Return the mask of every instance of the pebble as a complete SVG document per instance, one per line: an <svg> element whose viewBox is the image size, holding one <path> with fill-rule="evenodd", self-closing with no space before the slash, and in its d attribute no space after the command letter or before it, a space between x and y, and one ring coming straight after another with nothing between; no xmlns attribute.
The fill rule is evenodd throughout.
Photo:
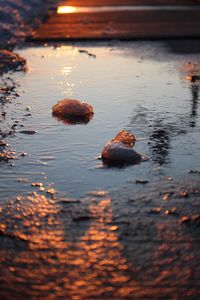
<svg viewBox="0 0 200 300"><path fill-rule="evenodd" d="M79 52L80 53L84 53L88 55L90 57L96 58L96 55L91 53L86 50L82 49L78 50Z"/></svg>
<svg viewBox="0 0 200 300"><path fill-rule="evenodd" d="M3 140L0 140L0 146L3 147L4 147L8 146L7 142Z"/></svg>
<svg viewBox="0 0 200 300"><path fill-rule="evenodd" d="M157 208L152 208L150 212L150 213L159 214L161 212L162 208L160 207L155 207Z"/></svg>
<svg viewBox="0 0 200 300"><path fill-rule="evenodd" d="M46 193L52 196L53 197L54 197L56 193L57 193L55 189L51 188L48 188L46 191Z"/></svg>
<svg viewBox="0 0 200 300"><path fill-rule="evenodd" d="M150 182L147 180L138 180L140 179L134 181L136 182L134 183L139 184L146 184Z"/></svg>
<svg viewBox="0 0 200 300"><path fill-rule="evenodd" d="M25 152L21 154L21 157L23 157L27 156L27 153Z"/></svg>
<svg viewBox="0 0 200 300"><path fill-rule="evenodd" d="M168 200L170 195L167 193L165 193L162 198L163 198L164 201Z"/></svg>
<svg viewBox="0 0 200 300"><path fill-rule="evenodd" d="M43 185L43 183L39 182L34 182L30 185L36 187L42 187Z"/></svg>
<svg viewBox="0 0 200 300"><path fill-rule="evenodd" d="M98 190L100 191L90 191L86 193L87 195L92 196L100 197L104 197L108 195L108 191L102 190Z"/></svg>
<svg viewBox="0 0 200 300"><path fill-rule="evenodd" d="M189 195L187 191L181 191L179 194L180 197L183 198L190 196Z"/></svg>
<svg viewBox="0 0 200 300"><path fill-rule="evenodd" d="M173 215L171 214L177 215L178 213L176 211L176 207L171 208L173 209L168 209L165 211L165 215Z"/></svg>
<svg viewBox="0 0 200 300"><path fill-rule="evenodd" d="M191 174L200 174L200 170L189 170L188 173Z"/></svg>
<svg viewBox="0 0 200 300"><path fill-rule="evenodd" d="M185 223L198 226L200 225L200 214L195 214L197 215L189 216L182 216L180 220L181 225L182 224Z"/></svg>
<svg viewBox="0 0 200 300"><path fill-rule="evenodd" d="M181 223L185 223L190 222L190 220L189 216L182 216L180 221Z"/></svg>
<svg viewBox="0 0 200 300"><path fill-rule="evenodd" d="M169 180L167 181L173 181L173 179L170 175L167 179Z"/></svg>
<svg viewBox="0 0 200 300"><path fill-rule="evenodd" d="M20 134L32 135L38 132L34 130L22 130L18 132L22 133Z"/></svg>
<svg viewBox="0 0 200 300"><path fill-rule="evenodd" d="M191 78L191 82L193 82L200 81L200 75L192 75Z"/></svg>

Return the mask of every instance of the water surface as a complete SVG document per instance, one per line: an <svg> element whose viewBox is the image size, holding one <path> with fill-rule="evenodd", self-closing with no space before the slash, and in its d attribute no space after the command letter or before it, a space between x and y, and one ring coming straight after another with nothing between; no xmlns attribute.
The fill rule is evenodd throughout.
<svg viewBox="0 0 200 300"><path fill-rule="evenodd" d="M195 79L200 73L198 43L185 42L155 43L150 42L97 44L90 47L86 44L76 45L62 45L34 47L30 46L18 52L27 59L29 70L24 74L9 74L17 87L18 97L2 104L2 108L6 114L1 116L1 129L5 130L14 123L15 132L6 138L17 158L1 164L0 185L0 299L68 299L72 300L97 299L199 299L200 272L199 231L200 210L199 205L199 126L199 81ZM136 135L137 139L135 149L149 157L148 161L133 166L108 168L98 158L106 142L123 129L128 130ZM93 105L95 113L93 119L87 124L67 125L52 116L51 107L62 98L77 98Z"/></svg>
<svg viewBox="0 0 200 300"><path fill-rule="evenodd" d="M29 69L27 73L14 75L20 86L19 90L20 96L17 101L8 107L8 115L18 117L24 128L17 128L16 136L9 141L18 154L26 152L27 156L15 161L13 168L6 165L1 168L0 186L2 200L16 194L29 191L31 182L41 182L47 186L53 184L55 189L69 195L77 197L84 196L87 191L99 189L109 190L127 186L127 181L144 178L151 181L162 176L169 176L176 177L183 176L187 171L198 167L199 159L199 83L188 80L188 76L199 71L199 54L178 54L168 50L164 44L143 42L112 45L101 44L91 47L86 45L66 46L28 47L18 52L27 59ZM98 158L106 142L118 133L122 129L129 130L137 136L135 150L150 157L148 162L124 168L106 168ZM52 117L51 110L52 106L63 98L73 98L85 101L93 105L95 114L93 119L87 125L67 125ZM38 131L33 135L27 135L19 133L21 129ZM21 177L26 182L18 182Z"/></svg>

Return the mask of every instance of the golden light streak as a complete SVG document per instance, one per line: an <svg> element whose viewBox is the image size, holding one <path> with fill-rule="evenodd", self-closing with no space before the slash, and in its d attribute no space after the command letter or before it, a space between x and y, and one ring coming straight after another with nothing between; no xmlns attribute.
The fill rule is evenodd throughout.
<svg viewBox="0 0 200 300"><path fill-rule="evenodd" d="M57 9L57 13L59 14L63 14L72 13L76 12L76 7L70 6L59 6Z"/></svg>

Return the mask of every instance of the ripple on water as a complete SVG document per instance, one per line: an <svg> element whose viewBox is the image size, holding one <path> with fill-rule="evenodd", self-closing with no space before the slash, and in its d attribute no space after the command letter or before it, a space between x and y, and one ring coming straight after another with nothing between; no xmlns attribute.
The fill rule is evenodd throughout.
<svg viewBox="0 0 200 300"><path fill-rule="evenodd" d="M163 290L160 286L168 286L170 295L176 291L173 278L177 276L180 284L184 286L189 283L188 271L194 262L194 257L199 257L198 244L194 236L198 234L199 218L197 211L199 188L191 186L187 192L188 198L182 197L183 192L185 196L184 185L181 187L167 180L165 190L158 196L158 189L154 184L150 186L148 194L144 191L136 194L123 194L123 202L121 193L117 192L117 198L112 199L106 195L105 191L91 191L93 196L82 199L59 198L52 199L34 192L31 196L21 196L4 204L0 210L0 279L1 285L0 296L16 296L30 299L40 297L54 299L102 299L102 297L112 299L131 299L132 295L137 295L137 299L141 299L150 295L155 299L166 294L167 289ZM173 184L173 191L167 201L162 200L163 195L171 192ZM193 295L198 292L194 285L189 292ZM194 208L195 216L191 215L191 203ZM180 201L186 201L184 212ZM184 296L187 291L183 289L180 294ZM141 203L139 211L136 201ZM99 198L95 195L100 193L103 197ZM194 282L199 282L196 276ZM127 206L129 211L127 215Z"/></svg>
<svg viewBox="0 0 200 300"><path fill-rule="evenodd" d="M18 79L25 92L20 94L20 112L27 113L31 108L31 116L27 116L23 121L25 126L23 131L32 127L37 133L30 136L19 133L23 128L17 130L13 138L17 153L27 153L22 162L20 157L12 167L13 173L18 173L20 177L31 169L45 171L50 179L63 191L69 191L76 197L83 196L86 191L101 189L106 190L111 186L120 187L131 177L133 172L137 178L153 178L161 174L166 175L178 176L189 169L194 169L198 156L199 108L198 104L199 94L199 82L185 79L186 73L196 76L199 70L198 55L191 54L189 58L182 54L178 56L168 51L164 43L134 43L117 44L111 49L107 44L90 47L83 46L33 47L20 50L20 54L28 58L30 71ZM119 169L114 168L102 163L96 167L96 158L100 153L106 141L122 128L135 133L137 138L137 152L150 159L147 163ZM93 120L86 125L68 126L52 118L51 109L57 100L65 98L85 99L93 105L95 114ZM7 191L19 190L23 186L14 185L8 169L3 169L5 181L1 180L2 186L8 185ZM40 182L42 178L33 175L29 177L31 182ZM82 53L96 53L96 59L90 59ZM16 110L11 106L10 116ZM13 196L12 192L8 192L6 197ZM192 46L189 41L184 44ZM173 84L168 86L169 79Z"/></svg>
<svg viewBox="0 0 200 300"><path fill-rule="evenodd" d="M62 202L63 205L56 204L46 197L34 193L34 196L24 197L19 197L14 201L9 202L0 215L1 224L0 233L5 239L17 240L21 247L17 249L14 243L11 248L1 248L1 256L0 263L2 268L0 274L1 282L10 282L10 287L2 286L0 296L9 291L9 295L14 295L14 293L28 297L37 296L47 297L51 289L52 299L62 298L66 297L82 299L86 297L92 298L97 296L97 298L113 293L120 294L121 284L125 284L129 279L127 262L122 253L122 247L118 240L117 232L118 227L112 225L112 219L111 198L104 198L97 202L93 200L89 202L87 207L82 207L81 212L78 208L76 202ZM77 235L73 236L73 231L76 224L81 222L86 231L79 237ZM11 257L12 251L18 251L17 256ZM51 274L51 282L49 282L49 274Z"/></svg>

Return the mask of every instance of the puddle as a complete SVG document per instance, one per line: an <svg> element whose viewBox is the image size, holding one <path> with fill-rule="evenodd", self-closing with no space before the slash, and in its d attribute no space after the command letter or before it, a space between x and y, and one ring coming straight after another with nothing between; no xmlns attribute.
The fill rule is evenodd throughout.
<svg viewBox="0 0 200 300"><path fill-rule="evenodd" d="M155 42L121 43L115 42L111 44L100 44L90 47L86 44L57 46L28 47L18 51L21 56L26 58L29 68L26 73L12 75L13 82L17 82L17 100L4 101L2 108L5 113L1 120L2 125L17 121L13 136L6 136L6 141L1 142L1 147L6 147L6 143L10 144L10 151L15 151L16 160L1 164L0 185L0 236L1 240L0 261L0 299L7 299L101 299L161 299L178 297L182 299L199 297L199 266L195 263L200 260L199 245L199 135L199 68L200 54L189 54L177 53L178 48L173 44L175 51L170 51L172 45ZM98 158L105 144L123 128L135 134L137 140L135 146L136 151L150 157L148 161L126 167L106 167ZM94 109L94 117L86 124L78 124L74 125L60 121L52 116L52 106L64 98L72 98L91 103Z"/></svg>
<svg viewBox="0 0 200 300"><path fill-rule="evenodd" d="M161 43L120 43L113 47L103 44L91 47L85 45L67 46L28 47L17 52L26 59L29 67L28 73L14 75L20 86L18 101L18 105L9 104L6 118L13 117L13 108L25 127L16 129L15 137L8 139L8 143L13 145L14 149L17 153L25 153L24 157L14 161L14 166L1 166L0 185L1 193L0 198L4 199L16 194L29 191L31 183L44 181L44 185L53 187L66 195L78 197L84 196L87 191L100 189L108 190L127 186L127 180L145 179L151 181L160 176L181 176L190 169L198 169L197 164L199 160L199 83L190 81L185 78L192 71L184 67L186 63L197 63L200 58L199 54L186 55L169 53ZM136 135L137 139L135 150L149 157L149 161L136 165L123 168L106 168L98 158L106 142L123 129L128 130ZM94 118L87 124L72 125L63 123L52 116L51 107L64 98L72 98L91 103L94 109ZM22 185L18 178L27 178L27 183ZM35 134L21 134L21 132L34 132ZM86 53L95 54L91 57Z"/></svg>

